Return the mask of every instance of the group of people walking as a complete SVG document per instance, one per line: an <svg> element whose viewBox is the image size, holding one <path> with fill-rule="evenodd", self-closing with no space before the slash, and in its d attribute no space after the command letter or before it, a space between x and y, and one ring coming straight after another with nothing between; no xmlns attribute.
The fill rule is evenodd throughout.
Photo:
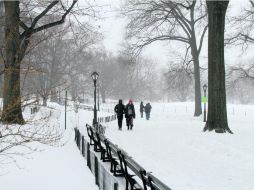
<svg viewBox="0 0 254 190"><path fill-rule="evenodd" d="M126 105L124 105L122 100L120 99L118 104L115 106L114 110L117 115L118 123L119 130L122 130L122 124L124 116L125 115L126 120L127 130L132 130L133 126L133 120L134 120L136 116L135 112L135 108L132 100L129 100L128 104ZM141 102L140 106L141 118L143 118L143 112L147 113L146 114L146 118L148 121L150 117L150 113L152 108L150 104L151 103L147 103L145 107L143 104L143 102Z"/></svg>
<svg viewBox="0 0 254 190"><path fill-rule="evenodd" d="M146 118L148 121L150 119L150 115L152 107L150 104L151 103L148 103L144 106L143 102L140 103L140 108L141 118L143 118L143 112L145 112Z"/></svg>
<svg viewBox="0 0 254 190"><path fill-rule="evenodd" d="M118 104L115 106L114 111L115 111L117 115L118 123L119 130L122 130L122 123L124 115L125 115L127 128L128 130L132 130L133 126L133 118L134 120L136 116L135 111L135 109L132 100L129 100L128 104L126 106L124 105L122 100L120 99Z"/></svg>

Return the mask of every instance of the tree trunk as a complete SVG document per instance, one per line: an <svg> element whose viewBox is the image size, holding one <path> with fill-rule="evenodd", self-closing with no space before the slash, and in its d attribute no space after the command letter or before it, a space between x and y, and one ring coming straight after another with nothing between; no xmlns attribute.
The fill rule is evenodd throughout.
<svg viewBox="0 0 254 190"><path fill-rule="evenodd" d="M225 16L227 8L229 1L207 1L208 15L208 98L209 96L208 103L209 104L208 111L208 118L205 126L204 131L209 130L209 131L214 130L218 133L224 133L227 131L232 133L228 126L227 117L226 100L225 77L224 52L224 38L225 20Z"/></svg>
<svg viewBox="0 0 254 190"><path fill-rule="evenodd" d="M19 49L21 41L19 31L19 16L20 12L19 5L19 1L4 1L5 7L5 46L6 44L5 50L6 58L4 78L3 101L3 112L2 121L8 123L14 123L23 124L24 122L21 106L21 102L20 79L20 62L18 58Z"/></svg>
<svg viewBox="0 0 254 190"><path fill-rule="evenodd" d="M45 106L46 108L47 104L47 97L43 97L43 106Z"/></svg>
<svg viewBox="0 0 254 190"><path fill-rule="evenodd" d="M4 24L5 26L4 21L4 2L2 1L0 1L0 47L1 49L0 52L3 48L4 50ZM3 95L3 76L4 75L0 74L0 96L2 99ZM0 71L1 73L4 69L4 59L2 55L0 55Z"/></svg>
<svg viewBox="0 0 254 190"><path fill-rule="evenodd" d="M195 90L195 109L194 116L200 116L202 114L201 99L201 93L200 78L200 74L199 57L198 52L196 44L196 40L193 45L192 43L191 49L192 49L191 51L193 59L194 67L194 72Z"/></svg>
<svg viewBox="0 0 254 190"><path fill-rule="evenodd" d="M191 8L190 14L191 20L190 26L191 28L191 36L190 41L191 51L194 67L194 71L195 97L195 109L194 116L198 117L199 116L202 114L201 95L200 76L200 71L199 56L199 52L197 47L195 23L195 19L194 14L195 16L195 11L196 1L193 1L193 5ZM200 46L202 45L201 43Z"/></svg>

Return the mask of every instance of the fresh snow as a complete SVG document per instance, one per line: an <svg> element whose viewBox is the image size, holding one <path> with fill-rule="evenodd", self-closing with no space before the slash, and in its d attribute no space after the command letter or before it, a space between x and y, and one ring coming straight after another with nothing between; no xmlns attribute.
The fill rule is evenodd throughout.
<svg viewBox="0 0 254 190"><path fill-rule="evenodd" d="M36 146L40 151L20 157L16 156L16 161L17 165L13 163L9 164L2 164L0 170L0 189L3 190L76 190L96 190L100 189L95 184L95 178L86 165L86 160L81 155L74 142L74 133L72 129L76 126L78 119L77 114L74 113L73 108L69 105L67 115L67 129L64 133L62 141L58 143L58 147L52 147L44 145L32 143L30 146ZM51 110L51 120L41 122L49 122L49 125L61 126L62 130L64 129L64 106L59 106L55 104L50 104ZM92 116L91 111L86 114L86 120L90 120ZM46 115L41 113L41 112L46 110L42 107L37 115ZM16 151L24 151L20 148L17 148ZM26 116L29 111L27 109Z"/></svg>
<svg viewBox="0 0 254 190"><path fill-rule="evenodd" d="M254 189L254 144L253 135L254 131L253 124L254 106L228 105L229 119L229 125L231 129L235 134L217 134L213 132L201 132L204 126L203 117L197 118L193 118L194 108L193 103L170 103L168 104L158 103L152 105L151 119L148 121L140 118L139 109L139 105L135 104L137 117L134 121L134 126L133 131L128 131L124 125L122 131L118 131L116 122L111 123L106 131L106 136L126 151L139 163L145 168L150 171L174 190L250 190Z"/></svg>
<svg viewBox="0 0 254 190"><path fill-rule="evenodd" d="M254 106L250 105L228 105L228 109L229 125L234 134L217 134L213 132L202 132L204 125L202 116L198 118L193 118L194 108L193 103L152 103L153 108L150 121L140 118L138 102L135 106L137 116L134 122L134 127L133 131L127 131L124 120L123 130L119 132L116 121L109 123L103 123L106 128L106 136L113 142L117 144L122 148L140 164L146 169L151 172L174 190L252 190L254 187L254 145L253 134L254 130L253 125ZM17 162L20 168L13 164L3 165L0 169L0 187L4 190L18 190L22 189L31 190L51 190L55 189L64 190L85 190L96 190L99 188L94 185L95 179L87 167L85 159L82 157L73 141L74 136L72 128L77 127L85 133L85 123L92 123L93 112L82 110L75 114L73 107L69 105L67 115L67 129L64 133L64 146L58 147L51 147L43 145L38 145L42 152L36 152L28 156L29 158L18 157ZM62 130L64 126L64 106L60 106L56 104L49 104L53 108L52 117L57 119ZM99 112L97 116L104 116L111 115L112 113ZM104 107L113 109L113 105L103 105ZM51 119L50 124L56 121Z"/></svg>

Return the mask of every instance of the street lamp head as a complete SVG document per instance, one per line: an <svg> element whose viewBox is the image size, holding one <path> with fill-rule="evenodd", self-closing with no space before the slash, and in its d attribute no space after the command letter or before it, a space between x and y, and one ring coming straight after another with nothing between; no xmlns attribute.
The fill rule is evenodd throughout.
<svg viewBox="0 0 254 190"><path fill-rule="evenodd" d="M203 86L203 90L206 91L208 86L205 84Z"/></svg>
<svg viewBox="0 0 254 190"><path fill-rule="evenodd" d="M99 75L97 72L93 72L91 75L92 79L95 81L98 79Z"/></svg>

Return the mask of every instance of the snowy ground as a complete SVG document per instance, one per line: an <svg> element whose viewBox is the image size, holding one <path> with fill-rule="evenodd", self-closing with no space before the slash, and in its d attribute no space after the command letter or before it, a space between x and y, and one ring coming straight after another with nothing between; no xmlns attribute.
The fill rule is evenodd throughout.
<svg viewBox="0 0 254 190"><path fill-rule="evenodd" d="M253 122L254 106L228 105L229 121L229 125L234 135L227 134L203 133L202 131L204 124L201 117L197 118L192 117L193 113L193 103L169 103L167 104L157 103L152 105L153 107L150 122L140 118L139 113L137 113L137 117L133 131L127 131L125 125L122 131L117 131L117 122L107 123L106 136L125 150L140 164L174 190L252 190L254 187L254 157ZM93 112L81 110L76 115L70 106L67 113L67 129L65 133L64 142L68 142L62 147L50 147L43 145L39 147L45 150L28 156L32 159L17 158L19 166L23 169L17 168L14 164L3 166L0 170L0 187L4 190L18 190L23 189L30 190L34 189L39 190L51 190L55 189L66 190L79 190L83 189L92 190L98 189L94 184L94 177L86 166L86 163L81 156L73 142L73 134L72 127L78 127L83 130L86 123L92 123ZM52 104L54 112L51 116L58 118L60 126L64 127L64 107ZM98 116L112 115L110 113L99 113ZM135 109L138 111L138 104ZM107 105L106 108L111 107Z"/></svg>
<svg viewBox="0 0 254 190"><path fill-rule="evenodd" d="M0 165L0 189L3 190L76 190L98 190L98 188L95 184L95 179L94 177L86 165L86 160L82 157L74 143L74 136L72 128L77 124L79 118L77 117L72 108L69 107L67 114L68 118L67 129L64 133L64 136L60 143L61 146L57 147L50 147L50 146L33 143L29 146L37 147L40 151L27 155L21 157L17 156L15 158L18 165L13 163ZM52 112L51 116L52 118L48 121L50 125L60 126L63 131L64 127L64 107L53 104L49 104ZM86 120L90 120L92 116L91 112L86 112ZM41 109L39 115L43 115L41 112L45 112L49 113L49 110ZM23 151L24 150L18 147L17 152ZM28 109L25 115L29 116Z"/></svg>
<svg viewBox="0 0 254 190"><path fill-rule="evenodd" d="M153 108L150 121L146 121L145 119L141 119L139 113L135 122L134 131L127 131L125 126L123 131L118 131L116 122L111 123L106 132L106 136L125 150L139 163L149 171L150 171L174 190L249 190L254 189L254 144L253 135L254 131L253 124L254 120L253 116L254 112L254 106L228 105L229 119L229 125L231 129L235 134L234 135L226 134L216 134L213 132L202 132L204 125L201 118L196 118L192 117L193 111L193 103L173 103L171 104L152 104ZM138 110L138 104L135 109Z"/></svg>

